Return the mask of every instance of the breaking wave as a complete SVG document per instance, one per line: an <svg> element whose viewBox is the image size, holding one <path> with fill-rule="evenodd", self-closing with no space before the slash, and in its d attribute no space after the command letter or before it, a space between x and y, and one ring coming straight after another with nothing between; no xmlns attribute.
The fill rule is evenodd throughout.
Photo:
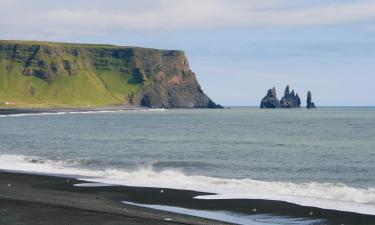
<svg viewBox="0 0 375 225"><path fill-rule="evenodd" d="M138 111L147 112L164 111L168 109L164 109L160 108L161 109L124 109L104 110L98 110L78 111L66 111L46 112L38 112L22 113L8 114L4 115L0 115L0 118L5 117L15 117L34 116L55 115L59 115L76 114L91 114L106 113L125 112L131 112Z"/></svg>
<svg viewBox="0 0 375 225"><path fill-rule="evenodd" d="M84 181L118 185L150 187L182 189L213 193L209 195L196 196L196 198L205 199L261 199L285 201L305 206L310 206L328 209L332 209L366 214L375 215L375 188L357 188L338 183L324 183L312 182L304 183L282 182L272 182L249 179L227 179L204 176L192 175L187 175L178 170L171 169L160 171L155 171L150 167L141 168L134 170L108 169L102 170L88 169L84 167L85 162L81 160L52 160L40 157L27 156L21 155L0 155L0 169L16 171L20 171L51 174L72 175L79 178Z"/></svg>

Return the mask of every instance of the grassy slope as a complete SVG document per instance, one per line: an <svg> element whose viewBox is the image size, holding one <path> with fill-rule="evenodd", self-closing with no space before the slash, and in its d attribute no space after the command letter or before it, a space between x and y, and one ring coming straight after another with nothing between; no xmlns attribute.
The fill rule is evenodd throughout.
<svg viewBox="0 0 375 225"><path fill-rule="evenodd" d="M77 74L70 76L67 74L58 77L57 79L50 83L33 76L24 76L22 73L22 64L6 60L1 60L0 65L0 107L88 107L110 105L118 105L126 103L128 99L128 95L135 92L139 89L140 85L135 83L131 82L133 78L131 74L125 74L113 69L102 71L91 69L82 70ZM32 87L36 91L33 97L31 93ZM12 104L5 104L10 101Z"/></svg>
<svg viewBox="0 0 375 225"><path fill-rule="evenodd" d="M122 58L112 58L108 55L100 57L100 53L106 49L120 49L126 47L121 47L108 45L73 44L65 43L43 42L21 41L0 41L0 45L7 46L18 46L17 55L23 58L29 58L32 53L30 49L40 45L44 50L33 57L33 65L28 67L35 69L41 69L37 64L40 60L49 65L56 62L60 67L58 76L50 82L34 76L26 76L23 72L25 68L25 61L17 59L15 60L9 59L11 53L4 51L0 52L0 107L89 107L113 105L122 105L127 104L129 100L129 96L140 90L142 84L135 78L131 70L123 70L124 62ZM110 63L104 64L104 68L98 68L91 66L87 66L89 58ZM65 70L62 69L64 60L79 68L71 75ZM80 56L75 56L68 52L72 48L82 51ZM44 52L49 50L47 49L58 51L57 55L50 56ZM91 49L99 55L91 55L84 49Z"/></svg>

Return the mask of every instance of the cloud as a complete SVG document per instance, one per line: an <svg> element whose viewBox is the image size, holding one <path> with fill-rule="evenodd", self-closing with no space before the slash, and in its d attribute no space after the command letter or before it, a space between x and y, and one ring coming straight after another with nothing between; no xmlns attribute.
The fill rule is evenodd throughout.
<svg viewBox="0 0 375 225"><path fill-rule="evenodd" d="M73 33L87 33L100 31L127 30L175 30L198 29L262 27L267 26L276 27L329 25L375 21L375 0L342 1L328 1L324 2L315 0L267 0L263 1L235 0L158 0L140 1L130 0L120 1L110 0L104 1L93 1L89 4L85 1L66 1L65 4L53 5L41 0L31 3L22 3L18 1L0 0L0 31L5 32L16 30L21 31L36 30L40 32L71 35Z"/></svg>

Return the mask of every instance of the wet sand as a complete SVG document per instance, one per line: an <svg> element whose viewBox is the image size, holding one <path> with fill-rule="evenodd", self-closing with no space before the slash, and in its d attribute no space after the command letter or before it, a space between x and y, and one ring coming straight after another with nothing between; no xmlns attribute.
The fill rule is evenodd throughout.
<svg viewBox="0 0 375 225"><path fill-rule="evenodd" d="M375 216L331 210L327 210L311 207L305 207L281 201L238 199L228 200L212 200L194 199L195 196L209 194L191 191L168 189L152 188L117 186L89 187L78 187L73 185L84 182L71 178L0 171L0 224L8 225L15 224L25 225L70 224L90 225L103 224L220 224L229 224L223 222L141 207L122 203L121 201L133 202L138 204L165 205L190 209L214 211L224 211L249 215L270 215L294 218L300 218L301 222L307 220L322 221L315 224L364 224L368 225L375 224Z"/></svg>
<svg viewBox="0 0 375 225"><path fill-rule="evenodd" d="M172 213L129 205L120 202L133 193L128 192L126 188L118 187L110 187L86 188L76 187L73 185L80 182L75 179L49 176L7 172L0 172L0 224L5 225L67 225L84 225L109 224L113 225L122 224L198 224L206 225L217 224L226 224L217 221Z"/></svg>

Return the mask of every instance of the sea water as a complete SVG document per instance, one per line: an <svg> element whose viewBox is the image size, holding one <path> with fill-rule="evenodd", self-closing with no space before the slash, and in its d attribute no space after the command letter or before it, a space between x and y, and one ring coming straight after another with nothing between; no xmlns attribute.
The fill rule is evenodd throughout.
<svg viewBox="0 0 375 225"><path fill-rule="evenodd" d="M256 198L286 201L302 205L356 212L375 215L375 108L367 107L335 107L319 108L315 110L293 109L262 110L254 107L232 107L232 109L214 110L205 109L185 110L156 110L79 113L0 115L0 169L47 173L77 175L89 181L122 185L184 189L217 193L217 195L196 197L205 199Z"/></svg>

